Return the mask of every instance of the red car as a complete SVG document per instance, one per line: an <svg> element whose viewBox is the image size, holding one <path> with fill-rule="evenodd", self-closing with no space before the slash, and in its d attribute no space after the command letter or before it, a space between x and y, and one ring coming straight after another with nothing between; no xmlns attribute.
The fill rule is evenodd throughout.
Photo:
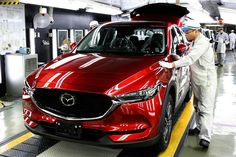
<svg viewBox="0 0 236 157"><path fill-rule="evenodd" d="M25 85L23 92L23 113L26 127L31 131L36 134L47 136L58 139L75 141L83 143L98 145L124 147L131 146L136 147L153 145L163 150L167 147L170 137L173 124L173 116L180 107L184 100L189 100L191 96L191 90L189 74L189 67L185 67L171 70L160 67L159 60L171 61L176 60L182 56L187 54L189 49L186 39L179 27L181 25L180 18L189 12L185 8L175 5L158 3L145 6L134 10L131 14L132 21L120 22L112 22L101 25L92 31L80 42L72 53L63 54L31 74L26 78Z"/></svg>

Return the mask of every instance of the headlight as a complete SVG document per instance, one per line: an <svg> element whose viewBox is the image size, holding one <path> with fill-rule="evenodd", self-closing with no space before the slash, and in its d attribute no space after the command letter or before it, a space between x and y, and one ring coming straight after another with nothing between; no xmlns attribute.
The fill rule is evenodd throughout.
<svg viewBox="0 0 236 157"><path fill-rule="evenodd" d="M25 79L25 90L27 94L31 97L32 97L35 90L36 89L31 88L27 81Z"/></svg>
<svg viewBox="0 0 236 157"><path fill-rule="evenodd" d="M120 95L114 97L115 101L115 102L119 103L123 103L136 102L150 99L154 97L159 91L161 87L161 83L156 84L154 87L152 87L145 89L129 93Z"/></svg>

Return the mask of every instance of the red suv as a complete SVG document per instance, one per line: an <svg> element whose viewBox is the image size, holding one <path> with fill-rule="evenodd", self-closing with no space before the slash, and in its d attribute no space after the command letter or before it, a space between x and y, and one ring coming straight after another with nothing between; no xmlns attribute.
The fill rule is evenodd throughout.
<svg viewBox="0 0 236 157"><path fill-rule="evenodd" d="M69 140L96 145L125 147L128 146L144 146L153 145L158 147L163 151L167 146L170 138L173 122L173 116L180 107L183 101L191 97L189 71L189 67L178 68L170 70L160 67L158 62L162 60L169 61L177 60L182 56L188 53L188 45L185 37L179 27L181 17L189 12L185 8L175 5L158 3L145 6L134 10L131 14L132 21L120 22L112 22L101 25L89 33L77 46L72 53L63 54L31 74L26 78L23 93L23 113L26 127L31 131L36 134L47 136L58 139Z"/></svg>

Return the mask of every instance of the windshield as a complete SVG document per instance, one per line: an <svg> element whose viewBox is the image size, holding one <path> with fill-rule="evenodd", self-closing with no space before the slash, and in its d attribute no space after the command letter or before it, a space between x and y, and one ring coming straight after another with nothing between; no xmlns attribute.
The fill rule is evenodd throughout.
<svg viewBox="0 0 236 157"><path fill-rule="evenodd" d="M128 24L111 24L99 27L91 32L77 47L77 52L86 53L86 52L91 53L109 53L132 54L164 54L165 50L165 31L164 27L161 27L154 24L149 24L141 23L136 25Z"/></svg>

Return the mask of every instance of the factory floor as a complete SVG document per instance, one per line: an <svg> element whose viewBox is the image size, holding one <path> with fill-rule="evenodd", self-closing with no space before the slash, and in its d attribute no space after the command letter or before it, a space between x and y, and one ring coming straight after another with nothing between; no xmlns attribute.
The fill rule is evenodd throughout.
<svg viewBox="0 0 236 157"><path fill-rule="evenodd" d="M192 104L191 100L180 115L180 119L176 122L174 130L172 134L172 139L174 142L179 135L181 139L177 141L177 146L173 145L171 140L168 151L174 150L176 152L171 154L167 152L162 153L154 152L147 152L143 150L130 151L119 149L102 148L78 144L69 142L52 140L46 139L40 136L34 135L28 132L23 124L21 100L20 98L10 99L5 98L0 100L3 100L5 107L0 105L0 157L11 157L15 156L20 157L32 157L36 156L41 157L66 156L70 157L77 156L102 156L135 157L148 156L152 157L163 156L169 157L173 156L186 157L236 157L236 82L236 52L228 51L227 54L225 64L223 67L217 67L218 80L218 84L215 109L214 110L214 119L212 140L208 150L201 148L198 144L198 140L197 136L188 136L187 132L189 123L191 123L191 118L189 113L193 112L190 107ZM183 128L183 124L185 127L181 131L178 127ZM185 126L181 121L186 122Z"/></svg>
<svg viewBox="0 0 236 157"><path fill-rule="evenodd" d="M198 145L198 141L197 137L192 136L188 136L187 140L186 140L179 156L180 157L236 157L236 51L232 52L233 51L228 51L226 56L225 65L222 67L217 67L218 81L216 101L214 112L214 118L213 131L212 140L209 149L205 150L201 149Z"/></svg>

